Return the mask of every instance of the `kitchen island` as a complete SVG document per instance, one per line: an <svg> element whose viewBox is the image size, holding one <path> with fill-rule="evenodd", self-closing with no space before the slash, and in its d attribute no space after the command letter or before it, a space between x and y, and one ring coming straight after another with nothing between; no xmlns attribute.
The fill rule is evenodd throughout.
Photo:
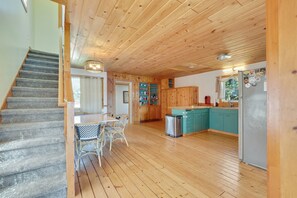
<svg viewBox="0 0 297 198"><path fill-rule="evenodd" d="M183 121L182 130L184 135L207 130L218 132L226 133L232 135L238 135L238 108L234 107L221 107L199 106L186 106L184 107L172 107L172 114L177 115L183 115Z"/></svg>

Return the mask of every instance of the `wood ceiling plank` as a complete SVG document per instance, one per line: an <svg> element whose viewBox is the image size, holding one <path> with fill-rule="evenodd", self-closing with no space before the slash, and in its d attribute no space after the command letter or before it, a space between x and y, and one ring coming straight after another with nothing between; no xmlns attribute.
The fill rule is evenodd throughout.
<svg viewBox="0 0 297 198"><path fill-rule="evenodd" d="M233 64L248 63L258 60L265 60L265 0L259 0L255 1L239 0L134 0L117 0L105 1L93 0L93 5L84 5L86 1L75 1L69 11L73 31L71 37L72 63L79 65L96 54L96 58L103 61L109 71L114 71L145 75L165 76L186 74L217 69ZM218 62L215 57L221 52L230 52L233 56L229 62ZM92 9L96 2L98 11L91 11L91 18L87 17L90 13L84 14L87 9ZM185 67L190 63L197 65L192 69Z"/></svg>
<svg viewBox="0 0 297 198"><path fill-rule="evenodd" d="M81 19L78 28L77 35L77 39L78 39L74 45L74 49L75 53L73 54L72 61L79 61L81 53L81 52L90 33L91 28L94 21L99 4L100 1L96 0L85 0L83 3L81 13Z"/></svg>
<svg viewBox="0 0 297 198"><path fill-rule="evenodd" d="M142 26L133 34L131 35L126 34L127 38L123 38L124 42L122 42L114 49L112 54L120 54L118 53L124 50L122 49L128 50L128 47L132 45L135 41L139 39L147 32L152 28L156 26L159 21L161 20L174 10L180 6L180 2L176 1L167 1L165 5L161 4L160 6L163 6L157 11L159 12L153 13L153 14L149 20L146 23L144 19ZM142 13L141 17L142 16L141 18L145 18ZM159 2L166 2L163 0ZM149 6L146 10L151 8ZM118 57L114 57L115 60Z"/></svg>
<svg viewBox="0 0 297 198"><path fill-rule="evenodd" d="M81 0L76 0L76 4L75 2L74 5L73 10L71 10L70 21L71 21L70 30L70 37L71 55L71 61L73 64L73 55L74 57L76 43L78 38L77 39L79 27L82 16L83 2L85 1Z"/></svg>
<svg viewBox="0 0 297 198"><path fill-rule="evenodd" d="M130 54L123 54L125 55L123 56L128 56L131 54L134 54L135 51L140 51L136 48L138 47L140 41L142 46L147 44L145 43L150 43L159 42L164 40L164 38L169 37L169 38L175 35L176 35L176 30L180 29L180 25L182 27L182 31L186 32L186 33L190 32L186 29L188 22L187 24L187 20L193 19L197 19L197 14L193 12L186 2L180 6L173 12L171 14L171 18L169 14L167 17L166 20L162 21L156 26L148 32L143 36L142 35L141 40L136 41L136 43L133 43L132 50L131 49L129 50ZM202 5L201 1L196 1L197 5ZM203 4L205 7L206 5L205 9L208 8L209 4ZM212 0L213 3L217 0ZM200 19L199 22L204 19ZM191 5L194 6L195 8L195 5ZM130 47L129 45L128 48ZM121 62L116 62L119 63Z"/></svg>
<svg viewBox="0 0 297 198"><path fill-rule="evenodd" d="M105 44L110 42L109 37L112 32L117 28L118 28L120 21L128 15L129 12L128 11L135 1L136 0L128 0L126 1L118 1L111 12L110 16L107 18L106 23L104 27L100 32L97 37L96 42L96 44L102 48L104 48Z"/></svg>
<svg viewBox="0 0 297 198"><path fill-rule="evenodd" d="M236 28L238 29L236 30L242 30L240 29ZM251 23L253 24L252 20ZM249 14L247 13L246 13L247 15ZM174 45L177 46L177 45L178 44ZM249 27L248 30L250 29ZM205 33L208 34L210 33ZM233 32L232 30L231 32ZM235 33L237 33L236 31ZM175 42L177 42L176 40ZM240 24L240 21L239 22ZM264 23L265 23L265 22L264 21ZM203 40L203 37L202 38ZM215 40L215 39L214 38L214 40Z"/></svg>
<svg viewBox="0 0 297 198"><path fill-rule="evenodd" d="M255 0L238 0L236 1L242 5L245 5L249 3L254 3Z"/></svg>
<svg viewBox="0 0 297 198"><path fill-rule="evenodd" d="M129 9L127 12L127 16L126 14L121 20L117 26L110 34L108 38L109 42L105 42L105 44L102 48L106 50L108 53L108 51L112 51L117 44L124 41L124 39L131 35L135 33L137 29L129 25L139 16L143 13L145 9L149 6L152 1L144 0L138 0L133 3L133 4Z"/></svg>

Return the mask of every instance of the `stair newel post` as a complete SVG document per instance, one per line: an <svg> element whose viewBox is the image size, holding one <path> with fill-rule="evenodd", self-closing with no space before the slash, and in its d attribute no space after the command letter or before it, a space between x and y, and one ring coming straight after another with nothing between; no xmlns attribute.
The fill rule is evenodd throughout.
<svg viewBox="0 0 297 198"><path fill-rule="evenodd" d="M70 23L65 22L64 27L64 50L62 50L63 55L64 59L63 72L63 92L65 105L64 108L64 112L65 120L64 125L65 129L66 147L66 152L67 184L67 197L71 198L75 196L75 183L74 152L74 101L72 87L71 76L70 53Z"/></svg>
<svg viewBox="0 0 297 198"><path fill-rule="evenodd" d="M64 107L64 113L65 125L64 125L66 144L66 165L67 185L67 196L68 198L76 196L75 195L75 177L74 156L74 107L74 102L66 102L65 106Z"/></svg>

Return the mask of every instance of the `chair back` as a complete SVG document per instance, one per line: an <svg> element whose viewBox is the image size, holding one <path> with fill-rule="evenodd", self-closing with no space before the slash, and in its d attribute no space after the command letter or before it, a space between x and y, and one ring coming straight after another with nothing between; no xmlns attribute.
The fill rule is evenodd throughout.
<svg viewBox="0 0 297 198"><path fill-rule="evenodd" d="M119 125L123 127L124 129L125 127L128 123L128 116L123 116L121 117L120 117L119 121Z"/></svg>
<svg viewBox="0 0 297 198"><path fill-rule="evenodd" d="M100 133L100 124L82 124L84 125L79 125L75 126L78 139L81 140L89 140L94 139L99 137Z"/></svg>

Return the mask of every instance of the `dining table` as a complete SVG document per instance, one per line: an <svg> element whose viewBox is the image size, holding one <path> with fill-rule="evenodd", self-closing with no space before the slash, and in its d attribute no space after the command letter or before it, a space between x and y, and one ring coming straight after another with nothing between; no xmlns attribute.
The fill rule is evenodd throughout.
<svg viewBox="0 0 297 198"><path fill-rule="evenodd" d="M78 115L74 116L74 125L89 124L94 124L98 123L99 124L114 123L119 121L119 120L107 115L108 114L88 114L86 115Z"/></svg>

